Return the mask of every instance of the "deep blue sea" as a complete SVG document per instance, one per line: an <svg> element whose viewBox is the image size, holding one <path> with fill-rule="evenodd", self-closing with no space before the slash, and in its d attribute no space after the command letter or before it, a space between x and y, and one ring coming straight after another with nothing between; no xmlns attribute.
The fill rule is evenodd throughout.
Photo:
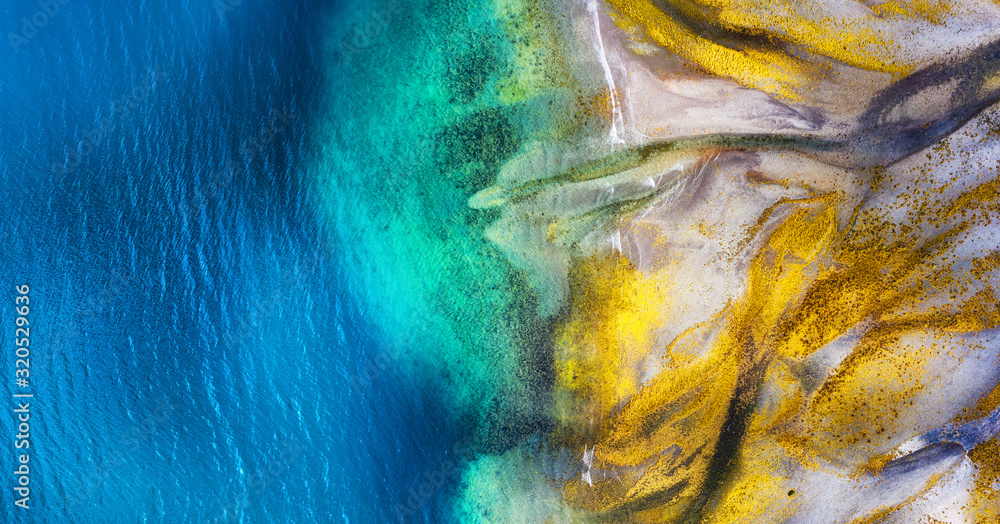
<svg viewBox="0 0 1000 524"><path fill-rule="evenodd" d="M386 345L343 255L342 237L332 233L308 164L323 152L313 133L334 76L326 32L358 7L306 0L170 0L163 2L114 0L5 0L0 8L0 186L0 338L3 342L0 375L8 407L0 419L1 521L13 523L182 523L441 522L460 480L451 467L428 482L453 456L466 431L432 391L405 377L384 356ZM14 393L31 391L30 509L15 507ZM15 287L30 285L30 387L15 385ZM364 48L370 33L345 31L349 49ZM363 77L351 85L363 91Z"/></svg>

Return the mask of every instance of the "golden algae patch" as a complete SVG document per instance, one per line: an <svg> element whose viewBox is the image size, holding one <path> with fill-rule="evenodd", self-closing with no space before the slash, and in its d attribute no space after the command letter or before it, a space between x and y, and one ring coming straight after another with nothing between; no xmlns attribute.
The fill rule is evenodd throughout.
<svg viewBox="0 0 1000 524"><path fill-rule="evenodd" d="M602 122L608 122L612 121L614 108L615 98L620 96L608 89L589 95L581 95L576 106L576 110L584 117L595 119Z"/></svg>
<svg viewBox="0 0 1000 524"><path fill-rule="evenodd" d="M759 432L765 432L792 420L798 413L804 405L805 398L800 382L793 374L786 363L779 360L770 365L764 377L762 389L759 394L759 401L749 429L750 433Z"/></svg>
<svg viewBox="0 0 1000 524"><path fill-rule="evenodd" d="M803 80L807 77L802 74L807 71L815 73L818 68L776 51L750 49L742 51L729 48L700 36L648 1L644 0L608 0L609 4L615 8L620 20L629 24L623 28L632 31L642 30L652 41L689 60L712 74L732 78L748 86L759 88L771 92L778 92L791 96L788 86L796 85L796 75L802 75Z"/></svg>
<svg viewBox="0 0 1000 524"><path fill-rule="evenodd" d="M639 350L656 354L648 310L658 311L673 298L669 285L669 267L643 275L620 258L579 261L573 280L573 312L563 329L557 353L558 384L587 408L567 411L576 423L589 428L571 442L593 447L594 468L615 473L590 482L580 479L568 483L564 497L568 504L612 517L626 513L637 522L664 522L704 504L705 483L721 455L732 451L717 449L727 424L739 427L745 423L733 419L733 413L747 412L756 399L756 387L771 352L762 344L781 312L798 299L811 270L836 234L835 208L820 198L805 200L771 233L751 265L747 298L717 314L718 331L702 324L686 331L662 351L667 357L686 354L685 346L694 341L708 343L708 350L696 358L669 358L665 371L641 384L620 371L623 349L640 340ZM609 373L600 368L601 364L618 371Z"/></svg>
<svg viewBox="0 0 1000 524"><path fill-rule="evenodd" d="M1000 443L995 437L978 445L968 452L968 457L975 465L977 469L974 486L971 493L969 506L967 510L970 517L974 518L975 522L990 523L1000 522Z"/></svg>
<svg viewBox="0 0 1000 524"><path fill-rule="evenodd" d="M947 183L903 194L904 208L917 209L913 217L930 224L925 230L899 228L881 212L861 211L854 227L833 251L832 263L809 288L803 301L780 324L781 337L776 347L778 353L794 361L810 355L856 326L862 326L861 338L820 389L809 400L808 410L802 420L803 438L811 452L876 475L892 457L891 451L905 439L953 420L968 421L989 414L999 401L988 385L981 397L975 393L987 376L969 378L968 391L961 391L976 408L960 410L965 398L954 398L947 388L959 370L968 370L966 359L994 355L968 334L1000 327L1000 304L994 292L998 257L994 251L980 256L959 256L963 242L967 242L974 227L981 228L997 216L996 180L989 180L960 191L947 191ZM982 365L996 367L992 360Z"/></svg>
<svg viewBox="0 0 1000 524"><path fill-rule="evenodd" d="M898 444L898 434L905 431L912 422L905 415L913 411L914 398L923 389L927 361L936 349L933 344L922 346L907 341L897 331L885 330L872 333L866 336L855 350L813 397L805 418L808 434L813 443L815 451L833 460L856 462L859 458L884 453Z"/></svg>
<svg viewBox="0 0 1000 524"><path fill-rule="evenodd" d="M983 352L963 335L1000 326L997 300L991 289L960 266L946 269L932 262L935 254L947 248L944 242L925 249L888 248L869 252L869 256L856 258L848 268L820 278L803 303L809 309L795 314L802 324L787 323L789 355L806 355L838 336L844 330L863 321L870 325L855 348L811 399L806 424L817 449L831 458L853 462L862 457L884 453L926 426L946 422L955 406L928 402L944 393L939 388L925 389L946 379L938 375L963 364L965 356ZM949 286L966 290L952 293L953 300L939 306L927 305L933 293L948 292ZM842 261L851 258L841 251L837 258Z"/></svg>
<svg viewBox="0 0 1000 524"><path fill-rule="evenodd" d="M854 228L833 254L834 264L809 288L801 305L792 311L781 327L783 339L778 351L790 357L807 356L843 334L847 329L865 320L904 323L914 327L925 326L957 331L974 331L998 325L996 297L985 284L997 268L997 256L991 255L958 259L952 255L958 243L966 238L971 227L986 225L997 215L997 181L992 180L973 187L950 200L922 194L916 188L903 194L900 206L912 206L914 218L906 223L927 222L926 229L920 230L897 226L883 217L885 211L865 210L859 214ZM952 301L935 305L928 298L936 295L952 296ZM927 230L937 232L928 238Z"/></svg>
<svg viewBox="0 0 1000 524"><path fill-rule="evenodd" d="M750 293L746 301L747 319L754 341L763 341L789 306L800 298L809 281L810 269L826 247L835 239L837 230L835 207L821 198L816 198L817 207L803 204L769 238L753 262L749 276Z"/></svg>
<svg viewBox="0 0 1000 524"><path fill-rule="evenodd" d="M638 522L660 522L670 503L695 496L711 456L711 445L722 424L739 368L732 343L722 342L709 354L673 372L659 374L640 389L633 370L620 370L629 351L657 354L660 350L651 344L654 324L641 317L651 314L657 317L667 296L656 278L644 276L618 257L617 261L589 260L582 262L574 273L574 312L563 331L557 354L558 384L589 408L577 411L587 420L566 420L572 426L591 428L577 437L596 445L594 460L596 467L614 472L614 477L587 483L580 479L568 483L564 498L571 505L602 513L626 512ZM678 444L686 449L670 454L663 452ZM691 441L699 447L693 453L686 447Z"/></svg>
<svg viewBox="0 0 1000 524"><path fill-rule="evenodd" d="M579 411L565 408L568 417L579 418L578 423L601 423L602 417L616 405L635 394L639 385L636 375L640 374L643 361L657 349L653 345L656 327L665 320L660 313L669 296L669 281L647 276L631 267L626 258L616 256L586 259L577 264L571 272L572 309L556 340L556 367L558 388L594 405L590 409Z"/></svg>
<svg viewBox="0 0 1000 524"><path fill-rule="evenodd" d="M1000 383L998 383L989 393L981 397L974 407L964 409L961 415L955 418L957 423L965 423L985 417L989 415L1000 408Z"/></svg>
<svg viewBox="0 0 1000 524"><path fill-rule="evenodd" d="M725 486L705 521L715 524L746 523L750 522L764 524L784 522L791 517L806 495L797 491L794 483L784 476L789 469L789 456L783 447L772 441L760 438L748 438L733 468L732 476L733 480Z"/></svg>
<svg viewBox="0 0 1000 524"><path fill-rule="evenodd" d="M820 277L815 285L807 290L801 304L790 312L788 319L780 326L782 339L777 346L780 354L789 357L801 357L806 356L842 335L845 331L871 314L872 304L879 300L879 291L883 285L882 266L878 260L868 259L856 265L830 270Z"/></svg>
<svg viewBox="0 0 1000 524"><path fill-rule="evenodd" d="M671 0L664 5L648 0L607 0L614 11L613 19L624 29L634 34L641 34L659 46L688 60L710 74L731 78L746 86L796 99L810 89L830 72L830 60L861 70L890 74L899 77L913 71L918 63L902 43L907 33L919 29L917 22L940 24L952 9L948 5L921 1L885 4L868 8L858 4L836 4L826 7L812 3L783 0L767 2Z"/></svg>
<svg viewBox="0 0 1000 524"><path fill-rule="evenodd" d="M950 2L926 0L891 0L870 6L870 8L874 14L884 18L891 18L906 19L919 18L935 24L941 24L951 15L955 13L955 8Z"/></svg>
<svg viewBox="0 0 1000 524"><path fill-rule="evenodd" d="M814 6L804 7L799 2L773 1L765 2L727 2L714 14L716 19L723 27L746 34L763 34L793 43L810 52L853 66L869 70L901 74L912 70L912 64L906 64L894 55L898 54L898 44L872 26L873 17L855 18L842 18L832 14L817 13Z"/></svg>

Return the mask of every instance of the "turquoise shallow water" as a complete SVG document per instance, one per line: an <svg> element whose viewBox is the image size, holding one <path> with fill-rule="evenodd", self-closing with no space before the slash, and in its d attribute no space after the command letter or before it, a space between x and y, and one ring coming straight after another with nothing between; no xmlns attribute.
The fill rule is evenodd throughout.
<svg viewBox="0 0 1000 524"><path fill-rule="evenodd" d="M465 428L478 451L494 453L508 449L545 426L537 408L544 402L549 380L549 326L535 316L537 302L522 274L514 270L482 233L497 215L469 208L467 199L492 183L501 164L518 150L529 132L524 124L525 107L497 97L500 81L511 76L511 48L493 7L460 3L385 3L380 6L346 7L344 18L331 21L331 63L330 88L325 95L327 121L316 121L316 132L323 146L316 154L312 173L323 189L318 193L325 216L338 238L347 271L372 309L379 332L389 346L387 355L414 383L437 389L440 405L471 426Z"/></svg>

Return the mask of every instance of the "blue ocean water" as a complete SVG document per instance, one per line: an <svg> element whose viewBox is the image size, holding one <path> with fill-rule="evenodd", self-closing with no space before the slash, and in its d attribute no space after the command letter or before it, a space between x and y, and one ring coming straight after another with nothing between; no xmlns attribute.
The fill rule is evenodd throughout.
<svg viewBox="0 0 1000 524"><path fill-rule="evenodd" d="M437 522L447 519L465 432L431 391L404 379L387 359L371 315L345 267L341 247L318 210L306 162L317 154L311 131L329 75L322 34L345 7L331 2L299 0L193 1L53 0L46 14L38 1L12 0L0 4L0 25L7 36L0 48L0 213L3 359L0 367L7 399L14 391L14 287L26 283L31 287L31 509L15 507L14 475L4 474L0 514L5 522ZM17 425L12 413L0 417L3 442L12 443ZM4 473L16 468L13 444L0 448Z"/></svg>

